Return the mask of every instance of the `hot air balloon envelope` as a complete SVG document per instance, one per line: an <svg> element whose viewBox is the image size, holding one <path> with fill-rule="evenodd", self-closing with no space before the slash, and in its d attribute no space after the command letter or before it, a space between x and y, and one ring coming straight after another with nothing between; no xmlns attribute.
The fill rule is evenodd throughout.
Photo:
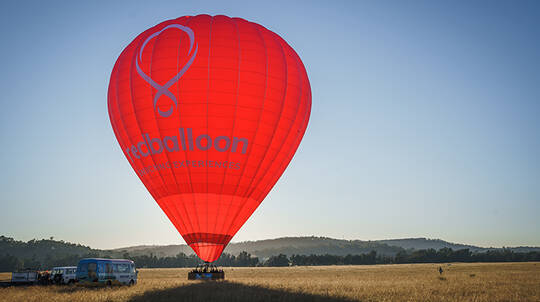
<svg viewBox="0 0 540 302"><path fill-rule="evenodd" d="M161 23L141 33L121 53L112 71L108 93L108 108L112 127L123 152L140 179L187 243L202 260L211 262L217 259L231 239L262 201L280 177L295 153L307 127L311 106L311 93L309 81L303 64L296 52L278 35L257 24L239 18L199 15L183 17Z"/></svg>

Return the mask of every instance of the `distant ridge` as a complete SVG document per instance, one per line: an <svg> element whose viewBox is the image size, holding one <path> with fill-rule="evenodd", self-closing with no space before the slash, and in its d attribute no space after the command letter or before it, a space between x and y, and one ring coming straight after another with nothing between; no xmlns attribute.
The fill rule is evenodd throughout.
<svg viewBox="0 0 540 302"><path fill-rule="evenodd" d="M324 237L313 237L287 237L272 239L231 243L225 248L224 253L236 255L243 251L245 251L255 256L263 258L267 258L273 255L284 254L288 256L295 254L305 255L316 254L330 254L334 255L361 254L368 253L374 250L379 254L390 255L394 255L404 249L394 246L390 246L386 244L373 241L347 240L342 240ZM132 255L145 255L152 254L159 257L168 256L173 256L181 252L189 255L193 253L190 247L182 243L182 245L152 246L138 246L115 249L110 251L122 253L126 252Z"/></svg>
<svg viewBox="0 0 540 302"><path fill-rule="evenodd" d="M54 240L52 236L50 239L33 239L26 242L3 236L0 236L0 256L9 255L15 256L24 259L31 259L37 261L41 261L51 257L53 254L59 257L64 257L74 255L83 255L98 254L102 251L95 249L93 249L87 246L66 242L62 240Z"/></svg>
<svg viewBox="0 0 540 302"><path fill-rule="evenodd" d="M478 247L477 246L461 244L448 242L440 239L429 239L420 237L422 238L411 238L397 239L381 240L377 240L377 242L384 243L393 246L397 246L408 250L410 249L414 250L425 249L433 249L438 250L442 248L450 248L454 250L463 249L469 249L472 251L480 251L487 250L486 248Z"/></svg>
<svg viewBox="0 0 540 302"><path fill-rule="evenodd" d="M506 249L510 250L514 252L521 252L540 251L540 247L531 247L527 246L509 247L498 248L490 247L488 248L449 242L439 239L415 238L406 238L404 239L399 239L377 240L377 242L383 243L387 244L391 246L397 246L409 250L433 249L438 250L442 248L450 248L454 250L464 249L468 249L474 252L484 252L490 250L499 250Z"/></svg>
<svg viewBox="0 0 540 302"><path fill-rule="evenodd" d="M433 249L450 248L454 250L468 249L474 252L484 252L488 250L502 250L498 248L486 248L449 242L438 239L416 238L394 239L370 241L354 240L346 240L312 236L308 237L287 237L263 240L232 243L225 249L225 253L237 255L244 250L254 256L264 259L276 255L283 254L290 256L294 254L301 255L322 255L327 254L341 256L363 254L375 251L380 255L393 256L399 252L426 249ZM191 248L184 244L178 245L143 245L107 250L93 249L87 246L66 242L62 240L44 239L34 239L26 242L3 236L0 236L0 256L11 255L26 259L41 261L53 256L58 257L79 256L103 256L122 257L127 253L131 256L153 255L158 257L175 256L180 253L188 255L193 254ZM523 253L533 251L540 252L540 247L512 247L508 250Z"/></svg>
<svg viewBox="0 0 540 302"><path fill-rule="evenodd" d="M286 237L254 241L248 241L229 244L224 252L235 255L245 251L257 257L266 258L273 255L284 254L288 256L294 254L305 255L316 254L320 255L325 254L340 255L368 253L373 250L379 254L393 256L397 253L404 250L413 250L450 248L454 250L464 249L468 249L474 252L483 252L489 250L499 250L502 248L486 248L475 246L448 242L440 239L414 238L395 239L368 241L356 240L347 240L311 236L309 237ZM122 248L110 250L116 252L127 252L131 255L147 255L152 254L159 257L168 256L173 256L181 252L189 255L193 253L191 249L186 244L180 245L154 246L139 246ZM508 249L518 252L540 251L540 247L513 247Z"/></svg>

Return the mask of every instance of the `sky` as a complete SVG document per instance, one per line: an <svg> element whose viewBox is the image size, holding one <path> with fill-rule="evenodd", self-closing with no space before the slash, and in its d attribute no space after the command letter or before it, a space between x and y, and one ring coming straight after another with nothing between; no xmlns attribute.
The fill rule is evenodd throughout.
<svg viewBox="0 0 540 302"><path fill-rule="evenodd" d="M143 244L178 244L185 243L133 171L117 143L110 124L107 109L107 92L110 73L119 54L139 33L163 21L186 15L208 14L240 17L260 24L280 35L296 50L305 65L312 87L312 112L306 134L292 162L271 192L234 238L233 242L291 236L326 236L335 238L369 240L417 237L426 237L482 246L540 246L540 3L536 1L206 1L1 1L0 6L1 59L0 86L0 234L22 240L52 237L97 248L113 248Z"/></svg>

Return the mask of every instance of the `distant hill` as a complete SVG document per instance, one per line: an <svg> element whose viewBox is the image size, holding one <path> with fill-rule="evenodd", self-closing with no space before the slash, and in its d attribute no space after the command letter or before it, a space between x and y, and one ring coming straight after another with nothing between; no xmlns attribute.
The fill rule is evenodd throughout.
<svg viewBox="0 0 540 302"><path fill-rule="evenodd" d="M488 249L475 246L453 243L438 239L416 238L406 238L404 239L377 240L377 242L388 244L388 245L400 247L407 250L432 249L438 250L442 248L450 248L454 250L464 249L468 249L472 251L483 251Z"/></svg>
<svg viewBox="0 0 540 302"><path fill-rule="evenodd" d="M484 252L490 250L500 250L503 248L494 248L492 247L488 248L449 242L439 239L415 238L407 238L405 239L400 239L378 240L376 242L384 243L391 246L395 246L400 247L407 250L411 250L432 249L438 250L442 248L450 248L454 250L468 249L474 252ZM534 251L540 251L540 247L518 246L520 247L506 247L503 249L508 249L514 252L518 252L523 253Z"/></svg>
<svg viewBox="0 0 540 302"><path fill-rule="evenodd" d="M450 248L454 250L464 249L468 249L474 252L480 252L490 250L497 250L497 248L485 248L469 245L453 243L438 239L414 238L369 241L353 240L343 240L324 237L315 237L288 237L255 241L249 241L229 244L224 252L235 255L245 251L255 256L263 258L267 258L273 255L283 254L290 256L293 254L306 255L315 254L319 255L328 254L336 255L359 254L368 253L373 250L382 255L393 256L400 251L407 250L433 249L438 250L442 248ZM130 247L112 250L112 252L126 251L133 255L147 255L152 254L158 256L173 256L181 252L188 255L193 253L192 249L185 245L150 246L140 246ZM540 247L517 247L508 249L517 252L540 251Z"/></svg>
<svg viewBox="0 0 540 302"><path fill-rule="evenodd" d="M330 254L343 256L349 254L359 254L368 253L374 250L379 254L388 255L392 256L402 250L400 247L390 246L386 244L372 241L349 240L341 240L323 237L286 237L282 238L234 243L230 243L223 252L236 255L244 251L261 258L267 258L273 255L284 254L288 256L295 254L303 255L318 254ZM127 252L131 255L139 256L152 254L159 257L176 255L181 252L188 255L193 253L190 247L184 244L182 245L152 246L136 246L111 250L111 252L118 253L122 253Z"/></svg>
<svg viewBox="0 0 540 302"><path fill-rule="evenodd" d="M283 254L290 256L294 254L301 255L306 255L315 254L319 255L328 254L343 256L350 254L361 254L368 253L374 250L379 254L393 256L403 249L401 248L374 241L348 240L342 240L323 237L287 237L282 238L234 243L230 244L225 250L225 252L236 255L242 251L246 251L251 254L262 258L267 258L273 255Z"/></svg>
<svg viewBox="0 0 540 302"><path fill-rule="evenodd" d="M34 239L27 242L15 240L15 239L3 236L0 236L0 255L11 255L23 259L33 259L39 261L41 261L47 258L58 258L76 255L99 255L103 252L83 245L50 239L39 239L41 240Z"/></svg>
<svg viewBox="0 0 540 302"><path fill-rule="evenodd" d="M370 241L354 240L343 240L324 237L288 237L255 241L249 241L229 244L225 250L225 253L236 255L243 251L264 259L274 255L283 254L290 256L294 254L301 255L321 255L328 254L342 256L350 254L363 254L375 251L380 255L393 256L401 251L409 250L451 248L455 250L467 248L474 252L482 252L488 250L498 250L494 248L485 248L448 242L438 239L414 238ZM92 249L88 246L50 239L34 239L26 242L3 236L0 236L0 256L7 255L15 256L21 259L34 259L40 261L53 258L58 259L73 256L100 256L121 257L126 253L132 256L154 255L158 257L175 256L180 253L189 255L194 253L186 244L159 246L155 245L147 246L136 246L107 250ZM540 251L540 247L514 247L509 249L515 252L521 252Z"/></svg>
<svg viewBox="0 0 540 302"><path fill-rule="evenodd" d="M184 244L179 245L166 245L162 246L158 245L144 245L128 247L109 250L106 251L116 254L121 255L125 253L129 253L129 255L134 256L150 255L151 254L159 257L174 256L180 253L183 253L187 255L192 254L193 250L188 246Z"/></svg>

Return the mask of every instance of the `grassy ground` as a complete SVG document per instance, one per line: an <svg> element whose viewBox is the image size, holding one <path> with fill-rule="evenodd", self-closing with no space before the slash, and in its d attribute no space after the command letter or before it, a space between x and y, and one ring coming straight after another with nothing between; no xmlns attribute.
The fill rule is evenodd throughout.
<svg viewBox="0 0 540 302"><path fill-rule="evenodd" d="M443 265L444 272L441 277L437 271L439 264L382 265L366 266L289 267L285 268L225 268L227 281L216 282L186 281L188 269L140 269L139 284L132 287L94 288L84 288L73 286L36 286L0 288L0 301L173 301L320 301L324 302L345 301L399 301L467 301L484 302L507 301L540 301L540 263L457 264ZM9 279L10 274L0 274L0 279Z"/></svg>

